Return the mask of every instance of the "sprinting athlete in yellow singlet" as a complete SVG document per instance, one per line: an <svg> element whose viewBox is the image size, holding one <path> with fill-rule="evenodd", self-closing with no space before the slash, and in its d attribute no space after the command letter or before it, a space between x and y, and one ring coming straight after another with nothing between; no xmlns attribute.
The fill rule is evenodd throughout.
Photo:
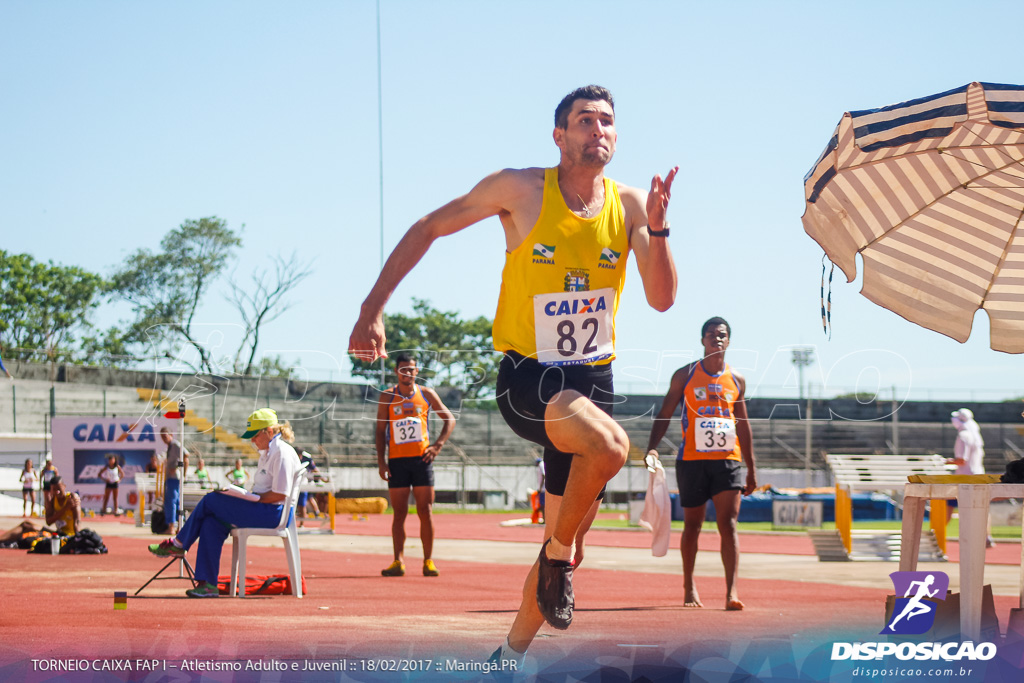
<svg viewBox="0 0 1024 683"><path fill-rule="evenodd" d="M408 512L410 488L416 503L424 558L423 576L438 576L439 572L432 558L434 534L432 507L434 500L434 480L432 463L453 431L455 423L454 417L432 388L417 386L418 364L411 354L403 352L396 356L397 385L382 393L379 401L375 434L379 473L382 479L387 481L394 514L392 528L394 559L391 565L380 572L385 576L401 576L405 575L404 552L405 534L404 525ZM442 429L437 441L430 443L428 431L428 413L432 407L442 422Z"/></svg>
<svg viewBox="0 0 1024 683"><path fill-rule="evenodd" d="M675 371L659 412L654 421L648 445L648 457L657 457L656 448L665 435L675 411L681 407L682 438L676 462L676 476L681 504L684 512L684 530L681 543L684 584L684 606L702 607L693 579L699 537L708 500L713 500L721 543L721 554L726 576L726 610L743 610L736 588L739 557L739 548L736 527L742 495L750 495L757 488L752 436L745 401L745 380L725 363L725 353L730 341L731 328L723 318L713 317L703 324L701 340L704 350L704 358ZM741 477L741 460L747 465L745 485Z"/></svg>
<svg viewBox="0 0 1024 683"><path fill-rule="evenodd" d="M504 228L506 261L493 333L496 348L505 353L497 381L498 399L502 414L516 432L544 447L547 473L545 543L526 580L522 605L504 645L493 656L498 659L520 661L544 620L562 630L571 624L574 601L570 576L583 557L583 537L593 520L604 485L619 471L628 454L628 439L622 428L609 418L615 338L614 319L629 253L634 254L648 303L659 312L675 303L677 275L667 240L669 229L666 215L675 168L652 179L650 192L611 181L603 175L617 144L613 98L606 89L591 85L569 93L556 107L553 139L560 152L557 168L506 169L488 176L467 193L417 221L397 245L364 303L350 338L348 351L369 362L386 355L383 309L392 292L437 238L457 232L487 217L498 216ZM559 482L548 462L561 459L563 480Z"/></svg>

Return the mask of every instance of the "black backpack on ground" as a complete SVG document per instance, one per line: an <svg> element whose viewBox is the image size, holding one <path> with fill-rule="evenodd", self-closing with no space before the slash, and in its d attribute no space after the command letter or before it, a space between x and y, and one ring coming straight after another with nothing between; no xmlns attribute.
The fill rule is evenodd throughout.
<svg viewBox="0 0 1024 683"><path fill-rule="evenodd" d="M151 529L152 533L162 535L167 533L170 527L166 520L164 512L162 509L152 510L151 517Z"/></svg>
<svg viewBox="0 0 1024 683"><path fill-rule="evenodd" d="M101 536L96 532L90 529L81 529L74 537L70 537L66 543L61 547L61 554L105 554L109 551L104 544Z"/></svg>

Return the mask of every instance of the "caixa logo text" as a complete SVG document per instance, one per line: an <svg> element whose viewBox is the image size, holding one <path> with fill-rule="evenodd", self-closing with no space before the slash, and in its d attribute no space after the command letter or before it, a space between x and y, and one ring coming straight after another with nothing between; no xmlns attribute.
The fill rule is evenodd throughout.
<svg viewBox="0 0 1024 683"><path fill-rule="evenodd" d="M552 316L572 315L606 310L607 307L604 296L576 299L560 301L552 301L547 303L544 308L545 315Z"/></svg>
<svg viewBox="0 0 1024 683"><path fill-rule="evenodd" d="M853 643L837 642L832 645L831 660L879 660L889 656L895 656L898 660L938 661L957 661L961 660L976 661L986 661L992 659L997 651L996 645L988 641L976 645L972 641L939 643L935 642L861 642Z"/></svg>

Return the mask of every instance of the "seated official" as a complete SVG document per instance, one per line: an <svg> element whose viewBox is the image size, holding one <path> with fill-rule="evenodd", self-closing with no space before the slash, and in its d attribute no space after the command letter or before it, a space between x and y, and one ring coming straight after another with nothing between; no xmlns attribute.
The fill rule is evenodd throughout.
<svg viewBox="0 0 1024 683"><path fill-rule="evenodd" d="M202 498L175 537L149 546L149 552L161 557L181 557L198 539L198 548L195 565L195 579L199 582L197 586L185 592L188 597L215 597L219 595L217 583L222 547L232 528L276 528L280 522L284 503L291 488L294 477L300 466L298 457L293 448L283 441L276 413L269 409L260 409L251 414L242 437L250 439L260 452L256 475L253 480L252 493L259 495L259 501L245 500L220 491L211 492Z"/></svg>

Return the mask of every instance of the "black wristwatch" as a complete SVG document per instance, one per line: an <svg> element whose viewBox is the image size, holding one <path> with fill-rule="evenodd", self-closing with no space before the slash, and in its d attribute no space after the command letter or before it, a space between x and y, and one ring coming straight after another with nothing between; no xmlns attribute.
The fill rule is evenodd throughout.
<svg viewBox="0 0 1024 683"><path fill-rule="evenodd" d="M648 224L647 228L648 232L651 237L656 237L667 238L670 233L670 226L668 222L666 222L664 228L661 230L653 230Z"/></svg>

